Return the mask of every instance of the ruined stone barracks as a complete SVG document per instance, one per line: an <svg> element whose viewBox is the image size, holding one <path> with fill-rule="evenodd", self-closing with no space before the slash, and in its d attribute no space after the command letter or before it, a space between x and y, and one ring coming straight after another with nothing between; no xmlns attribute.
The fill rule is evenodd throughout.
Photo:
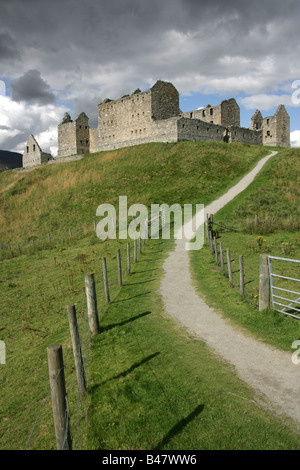
<svg viewBox="0 0 300 470"><path fill-rule="evenodd" d="M179 94L173 84L159 80L149 91L141 92L138 88L132 95L126 95L116 100L105 99L98 107L98 125L95 129L90 127L88 117L83 111L74 122L67 112L63 120L58 126L58 157L116 149L123 147L152 142L204 141L223 142L240 142L248 144L290 147L290 118L284 106L280 104L274 116L263 118L261 112L257 110L251 120L251 124L249 128L240 127L240 109L235 99L224 100L218 106L209 106L189 112L182 113L179 108Z"/></svg>

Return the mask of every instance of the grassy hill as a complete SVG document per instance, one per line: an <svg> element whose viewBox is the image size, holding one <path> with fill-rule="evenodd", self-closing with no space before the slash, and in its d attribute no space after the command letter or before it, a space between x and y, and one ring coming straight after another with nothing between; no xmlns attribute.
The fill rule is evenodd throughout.
<svg viewBox="0 0 300 470"><path fill-rule="evenodd" d="M3 172L0 176L0 240L2 244L0 272L1 291L0 308L0 339L6 343L6 366L0 365L1 401L1 416L0 433L2 449L55 449L55 443L47 366L46 347L56 342L63 345L66 378L74 444L76 448L113 449L300 449L299 438L292 425L260 406L255 393L237 378L230 366L218 361L203 343L189 336L165 316L158 290L162 272L162 263L173 244L172 240L148 240L130 274L126 273L126 240L109 240L101 242L92 230L98 204L111 203L117 207L120 194L128 197L128 204L141 203L148 206L153 203L209 203L227 190L255 165L270 149L261 147L194 142L184 142L173 144L151 144L86 156L80 161L41 166L21 173ZM84 341L84 359L87 366L88 402L78 408L75 377L66 307L70 303L76 304L80 332ZM85 312L84 275L94 271L98 298L101 334L90 342ZM106 305L103 287L101 259L106 256L112 303ZM116 269L116 249L121 249L124 284L119 287ZM289 160L292 151L282 151L279 159Z"/></svg>
<svg viewBox="0 0 300 470"><path fill-rule="evenodd" d="M128 196L128 206L134 203L141 203L149 207L151 203L200 203L205 204L220 194L268 152L267 148L246 146L241 144L228 146L223 144L183 142L174 144L149 144L90 155L79 161L52 165L44 165L22 173L6 172L0 175L0 241L6 243L12 242L16 243L25 242L32 237L46 235L50 232L82 226L90 227L95 217L97 207L104 202L114 204L118 209L118 198L122 195Z"/></svg>

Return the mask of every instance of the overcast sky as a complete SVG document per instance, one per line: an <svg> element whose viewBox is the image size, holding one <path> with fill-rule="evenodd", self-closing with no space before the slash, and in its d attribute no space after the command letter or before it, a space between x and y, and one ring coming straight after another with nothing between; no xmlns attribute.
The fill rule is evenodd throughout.
<svg viewBox="0 0 300 470"><path fill-rule="evenodd" d="M83 111L88 115L92 126L97 126L97 105L105 98L115 99L136 89L147 90L159 79L173 82L180 94L180 107L184 112L209 104L216 105L223 99L235 97L241 108L241 124L247 128L250 124L250 118L258 107L264 116L273 114L280 103L285 104L291 117L292 141L300 147L300 91L300 47L299 34L300 0L226 0L98 0L50 0L0 0L0 93L0 149L14 150L22 153L29 134L34 134L44 151L51 151L55 156L57 145L57 125L67 110L74 119Z"/></svg>

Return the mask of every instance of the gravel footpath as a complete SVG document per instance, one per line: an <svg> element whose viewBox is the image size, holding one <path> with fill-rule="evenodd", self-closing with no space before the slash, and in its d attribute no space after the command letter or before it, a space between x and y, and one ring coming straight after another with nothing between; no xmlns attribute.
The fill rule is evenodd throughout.
<svg viewBox="0 0 300 470"><path fill-rule="evenodd" d="M256 340L209 307L198 295L192 281L190 271L189 253L186 249L187 239L176 240L175 250L169 254L164 264L164 275L160 287L160 291L165 307L166 313L173 317L192 334L203 341L220 357L234 366L239 377L249 385L254 388L262 401L277 412L289 416L300 430L300 407L299 403L300 391L300 365L295 365L292 361L292 348L290 353L280 351ZM204 209L204 213L214 214L248 186L269 158L278 152L273 152L261 160L254 169L224 195Z"/></svg>

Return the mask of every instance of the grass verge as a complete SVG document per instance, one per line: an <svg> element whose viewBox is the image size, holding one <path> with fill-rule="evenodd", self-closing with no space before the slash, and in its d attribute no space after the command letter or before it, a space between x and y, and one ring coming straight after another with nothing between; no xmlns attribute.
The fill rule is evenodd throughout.
<svg viewBox="0 0 300 470"><path fill-rule="evenodd" d="M295 185L299 178L300 150L287 150L272 158L250 186L214 216L214 222L236 229L236 233L214 225L218 233L218 245L222 242L225 259L225 276L221 269L220 264L216 265L215 258L207 247L200 251L191 252L191 261L195 283L200 294L204 295L207 301L224 315L246 329L260 339L280 349L292 352L292 343L300 338L300 321L273 311L258 312L259 276L260 253L287 258L300 259L299 212L299 205L295 204L295 200L299 200L299 186ZM277 273L290 277L299 277L299 265L276 262ZM239 255L243 255L245 278L245 296L241 297L239 291ZM228 277L228 268L226 262L226 248L229 248L232 262L234 288L230 287ZM300 285L292 285L287 281L283 281L286 288L293 290ZM255 222L255 215L258 215L258 225L249 224L249 219ZM287 215L292 215L292 224L290 219Z"/></svg>
<svg viewBox="0 0 300 470"><path fill-rule="evenodd" d="M102 333L93 339L88 438L89 449L106 450L193 450L197 449L216 450L233 449L299 449L300 443L299 437L293 426L279 419L262 404L262 398L258 396L243 382L238 379L232 367L216 358L204 343L188 334L165 315L161 299L157 292L162 274L162 262L171 246L169 242L159 242L143 256L117 297L107 310L102 322Z"/></svg>

